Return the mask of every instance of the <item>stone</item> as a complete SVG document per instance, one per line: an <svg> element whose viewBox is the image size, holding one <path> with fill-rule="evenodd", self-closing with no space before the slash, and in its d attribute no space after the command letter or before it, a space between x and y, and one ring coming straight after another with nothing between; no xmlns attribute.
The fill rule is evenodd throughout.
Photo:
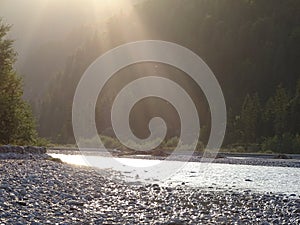
<svg viewBox="0 0 300 225"><path fill-rule="evenodd" d="M66 203L69 205L79 206L83 206L84 204L84 202L77 201L73 200L70 200Z"/></svg>

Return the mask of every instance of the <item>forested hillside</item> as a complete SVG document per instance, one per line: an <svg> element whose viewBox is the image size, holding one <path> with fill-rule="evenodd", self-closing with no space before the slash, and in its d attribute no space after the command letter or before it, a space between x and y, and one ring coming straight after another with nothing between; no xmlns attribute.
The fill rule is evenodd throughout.
<svg viewBox="0 0 300 225"><path fill-rule="evenodd" d="M114 16L101 25L97 31L90 30L81 46L73 52L62 69L56 73L47 92L39 106L39 131L41 135L60 143L74 143L71 121L71 111L74 92L80 78L88 66L99 56L115 46L132 41L147 39L156 39L174 42L184 46L194 51L205 61L215 74L223 90L228 110L228 128L224 145L239 143L250 145L260 142L265 149L276 151L299 151L300 141L299 115L300 93L300 2L296 0L243 0L239 1L231 0L149 0L136 5L131 12L124 12ZM201 141L205 142L209 133L210 119L209 109L200 89L184 74L180 71L165 65L152 63L146 63L138 65L133 65L118 72L102 92L97 105L97 123L99 134L112 135L110 119L110 106L117 92L127 83L138 77L156 74L170 78L184 87L196 103L202 126ZM131 124L135 133L144 138L147 134L146 125L150 118L156 115L164 117L168 124L168 137L177 136L179 128L178 116L172 107L162 100L154 99L147 99L133 109ZM133 119L139 114L139 119Z"/></svg>
<svg viewBox="0 0 300 225"><path fill-rule="evenodd" d="M59 70L60 72L65 65L68 56L72 55L75 50L84 44L87 39L89 38L91 33L95 32L96 28L92 26L86 26L81 26L76 29L74 29L65 37L60 40L56 40L48 41L40 45L31 48L31 50L23 61L18 67L18 69L24 76L24 81L25 91L24 96L26 100L29 100L32 106L35 113L38 114L40 108L40 102L47 90L50 84Z"/></svg>

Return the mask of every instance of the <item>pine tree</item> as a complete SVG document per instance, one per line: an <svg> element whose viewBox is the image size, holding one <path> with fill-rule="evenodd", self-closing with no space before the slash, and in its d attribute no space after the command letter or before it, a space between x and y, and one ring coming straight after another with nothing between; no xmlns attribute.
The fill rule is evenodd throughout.
<svg viewBox="0 0 300 225"><path fill-rule="evenodd" d="M273 103L274 123L274 128L276 135L282 135L285 133L289 132L289 129L287 125L288 116L288 112L289 104L290 100L288 95L285 89L280 85L277 89L275 95L273 99Z"/></svg>
<svg viewBox="0 0 300 225"><path fill-rule="evenodd" d="M22 99L23 92L22 87L22 82L21 77L17 76L16 72L13 67L16 60L16 53L12 47L13 41L5 38L11 26L6 25L0 20L0 144L21 144L30 143L34 141L36 137L35 125L33 117L30 109L28 104Z"/></svg>
<svg viewBox="0 0 300 225"><path fill-rule="evenodd" d="M241 126L242 133L242 137L243 141L248 144L256 142L257 140L259 129L259 123L261 115L261 108L259 98L257 94L256 94L252 97L249 95L246 96L242 107L240 122Z"/></svg>
<svg viewBox="0 0 300 225"><path fill-rule="evenodd" d="M297 83L296 92L294 97L291 101L290 114L291 114L290 119L290 124L292 132L292 133L296 134L300 134L300 78Z"/></svg>

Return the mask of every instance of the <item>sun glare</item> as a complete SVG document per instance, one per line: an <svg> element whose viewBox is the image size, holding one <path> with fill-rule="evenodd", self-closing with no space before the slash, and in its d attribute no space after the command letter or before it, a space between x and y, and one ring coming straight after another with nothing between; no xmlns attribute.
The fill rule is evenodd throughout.
<svg viewBox="0 0 300 225"><path fill-rule="evenodd" d="M127 11L130 7L130 2L126 0L121 1L119 0L92 0L93 5L97 11L108 11L114 14L122 10Z"/></svg>

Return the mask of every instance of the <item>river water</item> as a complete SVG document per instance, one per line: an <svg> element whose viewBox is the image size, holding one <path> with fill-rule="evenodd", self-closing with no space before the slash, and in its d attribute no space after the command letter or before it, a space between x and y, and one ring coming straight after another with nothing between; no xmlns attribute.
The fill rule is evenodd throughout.
<svg viewBox="0 0 300 225"><path fill-rule="evenodd" d="M97 167L102 169L112 169L116 171L120 171L124 178L131 182L153 183L154 182L170 186L184 185L196 187L200 189L220 191L224 190L241 191L266 192L292 194L300 195L300 168L259 166L247 165L224 164L218 163L205 163L193 162L185 163L183 167L165 180L159 180L147 170L143 170L144 174L141 174L137 168L151 166L159 163L159 160L119 158L120 166L112 168L107 162L106 157L96 156L67 155L61 154L49 154L52 156L58 158L67 163L88 166L90 160L97 160L102 162ZM128 169L128 167L122 165L122 163L126 164L129 163L134 164L136 168ZM177 161L171 161L168 163L182 163Z"/></svg>

